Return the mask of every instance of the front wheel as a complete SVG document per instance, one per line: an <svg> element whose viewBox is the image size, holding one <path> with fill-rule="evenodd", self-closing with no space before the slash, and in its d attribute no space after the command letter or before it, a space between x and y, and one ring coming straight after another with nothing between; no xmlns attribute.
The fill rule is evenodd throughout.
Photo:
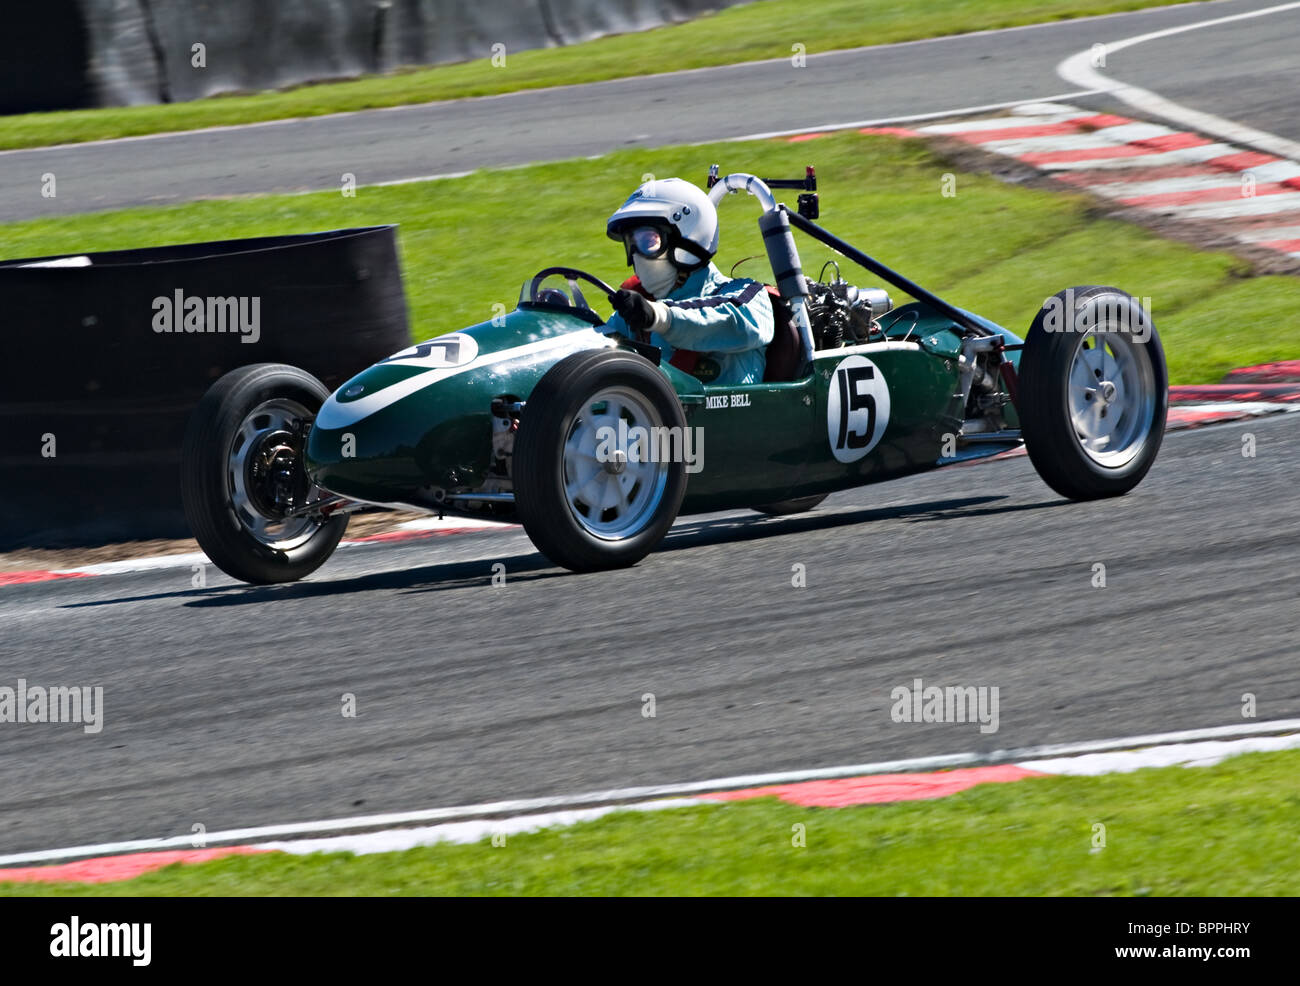
<svg viewBox="0 0 1300 986"><path fill-rule="evenodd" d="M330 557L347 527L346 514L327 518L296 514L294 510L322 495L306 476L301 457L308 427L329 391L307 372L282 364L256 364L235 369L221 378L206 392L190 419L182 449L182 500L189 525L202 550L224 573L244 582L263 584L296 581L311 573Z"/></svg>
<svg viewBox="0 0 1300 986"><path fill-rule="evenodd" d="M1153 464L1162 442L1168 403L1168 379L1162 346L1149 315L1132 296L1111 287L1089 286L1067 289L1049 299L1034 320L1027 335L1020 370L1020 414L1026 450L1039 475L1053 490L1070 499L1085 500L1121 495L1135 487Z"/></svg>
<svg viewBox="0 0 1300 986"><path fill-rule="evenodd" d="M631 566L651 552L672 526L686 490L686 458L703 453L688 433L680 403L663 374L641 357L616 350L578 352L558 362L543 376L528 398L515 443L512 467L518 516L534 545L553 562L576 572Z"/></svg>

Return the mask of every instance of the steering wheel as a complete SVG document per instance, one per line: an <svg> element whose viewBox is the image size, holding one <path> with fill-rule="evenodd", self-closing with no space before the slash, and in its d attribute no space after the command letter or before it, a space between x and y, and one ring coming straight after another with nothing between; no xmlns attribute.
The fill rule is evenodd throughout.
<svg viewBox="0 0 1300 986"><path fill-rule="evenodd" d="M560 266L552 266L539 271L527 286L528 301L520 304L557 304L543 296L552 291L566 301L573 314L589 322L598 328L605 326L606 321L590 308L577 284L577 280L585 280L605 294L611 304L617 291L595 276L579 269ZM632 349L659 366L661 353L659 348L640 341L615 334L622 345ZM566 278L570 291L571 298L564 298L563 292L556 289L541 289L542 282L550 276L562 276Z"/></svg>
<svg viewBox="0 0 1300 986"><path fill-rule="evenodd" d="M573 308L591 311L590 307L578 286L577 281L583 279L598 289L610 300L616 294L616 290L595 276L582 270L560 266L552 266L539 271L529 283L528 292L528 302L535 304L543 302L540 297L542 281L553 276L562 276L566 278L569 287L570 295L567 300ZM547 289L557 291L560 289Z"/></svg>

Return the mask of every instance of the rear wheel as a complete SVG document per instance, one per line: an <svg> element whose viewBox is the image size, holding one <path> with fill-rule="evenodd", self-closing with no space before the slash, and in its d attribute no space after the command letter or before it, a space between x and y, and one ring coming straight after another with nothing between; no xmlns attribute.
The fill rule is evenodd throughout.
<svg viewBox="0 0 1300 986"><path fill-rule="evenodd" d="M1059 494L1077 501L1125 494L1140 482L1156 458L1163 437L1168 401L1168 381L1162 346L1149 316L1130 295L1111 287L1090 286L1070 289L1053 296L1038 313L1028 333L1020 369L1020 413L1027 452L1041 478Z"/></svg>
<svg viewBox="0 0 1300 986"><path fill-rule="evenodd" d="M576 353L558 362L542 377L527 401L515 443L512 467L518 516L534 545L553 562L577 572L635 565L655 547L671 527L685 493L686 473L682 455L661 455L662 451L682 451L687 429L680 403L663 375L641 357L623 352L601 350ZM647 439L637 444L639 433Z"/></svg>
<svg viewBox="0 0 1300 986"><path fill-rule="evenodd" d="M346 514L328 518L292 514L294 510L322 494L307 478L301 459L307 426L329 393L322 383L304 371L281 364L257 364L230 371L207 391L190 419L182 449L182 500L189 525L202 550L225 573L244 582L263 584L298 580L315 570L332 554L347 526Z"/></svg>

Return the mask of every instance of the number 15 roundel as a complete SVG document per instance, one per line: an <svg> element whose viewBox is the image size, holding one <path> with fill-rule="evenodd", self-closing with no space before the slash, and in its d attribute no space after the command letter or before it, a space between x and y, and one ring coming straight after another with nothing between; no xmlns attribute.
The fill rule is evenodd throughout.
<svg viewBox="0 0 1300 986"><path fill-rule="evenodd" d="M847 463L856 461L866 456L882 437L888 425L890 414L890 393L884 377L872 361L861 355L852 355L840 361L829 383L827 410L828 435L832 452L838 461Z"/></svg>

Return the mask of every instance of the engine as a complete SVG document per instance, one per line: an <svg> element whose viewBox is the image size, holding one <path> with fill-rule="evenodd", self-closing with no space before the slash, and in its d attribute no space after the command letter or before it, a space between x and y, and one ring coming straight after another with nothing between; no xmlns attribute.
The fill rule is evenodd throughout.
<svg viewBox="0 0 1300 986"><path fill-rule="evenodd" d="M837 268L835 280L829 282L809 281L808 313L815 347L819 351L883 340L884 336L877 319L892 308L892 302L887 292L879 288L862 288L849 284L840 277Z"/></svg>

